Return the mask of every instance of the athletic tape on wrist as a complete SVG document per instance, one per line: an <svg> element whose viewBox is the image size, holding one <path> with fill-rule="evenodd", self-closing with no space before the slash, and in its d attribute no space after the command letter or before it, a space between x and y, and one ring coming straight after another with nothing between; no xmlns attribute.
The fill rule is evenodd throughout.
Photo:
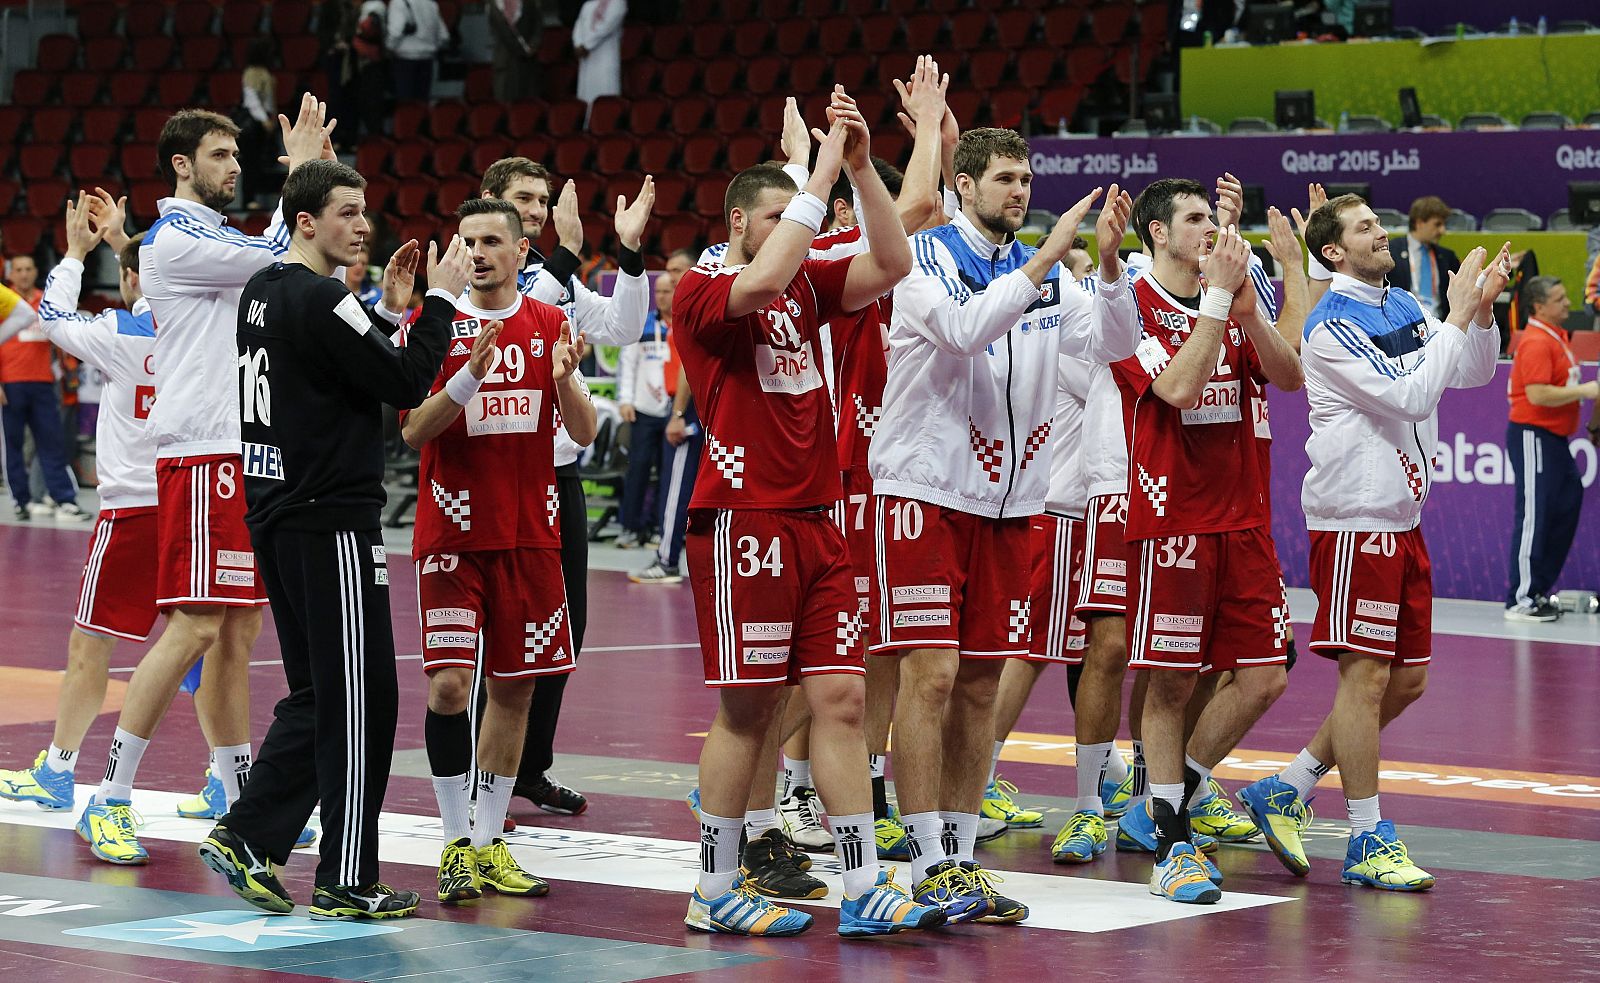
<svg viewBox="0 0 1600 983"><path fill-rule="evenodd" d="M820 198L806 191L799 191L782 213L781 218L801 224L809 229L814 235L819 232L826 214L826 205Z"/></svg>
<svg viewBox="0 0 1600 983"><path fill-rule="evenodd" d="M1198 311L1199 317L1210 317L1225 323L1228 321L1230 309L1234 299L1232 293L1217 287L1213 286L1207 289L1201 300Z"/></svg>
<svg viewBox="0 0 1600 983"><path fill-rule="evenodd" d="M450 379L445 386L445 390L451 400L461 406L465 406L479 390L483 381L473 375L468 365L463 365Z"/></svg>

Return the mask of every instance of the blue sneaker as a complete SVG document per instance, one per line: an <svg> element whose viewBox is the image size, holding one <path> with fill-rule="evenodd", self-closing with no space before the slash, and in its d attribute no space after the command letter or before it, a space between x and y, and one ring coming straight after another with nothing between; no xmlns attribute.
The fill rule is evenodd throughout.
<svg viewBox="0 0 1600 983"><path fill-rule="evenodd" d="M1150 893L1176 902L1190 904L1211 904L1220 900L1221 892L1209 878L1198 853L1190 843L1178 843L1173 846L1165 862L1153 865L1149 889Z"/></svg>
<svg viewBox="0 0 1600 983"><path fill-rule="evenodd" d="M1296 789L1276 776L1267 776L1238 791L1239 800L1265 838L1272 851L1289 871L1296 876L1305 877L1310 869L1302 841L1302 831L1310 825L1313 815L1308 803L1301 800Z"/></svg>
<svg viewBox="0 0 1600 983"><path fill-rule="evenodd" d="M894 882L894 869L880 872L874 887L855 899L846 898L841 905L838 935L845 938L856 938L893 934L909 930L932 929L944 924L947 916L940 906L916 904L905 889Z"/></svg>
<svg viewBox="0 0 1600 983"><path fill-rule="evenodd" d="M1411 892L1428 890L1435 885L1435 877L1412 862L1404 845L1398 838L1392 822L1381 820L1375 830L1350 839L1340 881L1346 884L1357 884L1386 890Z"/></svg>
<svg viewBox="0 0 1600 983"><path fill-rule="evenodd" d="M32 768L19 771L0 771L0 798L14 801L33 802L42 809L49 811L70 810L74 804L75 787L73 772L56 772L45 765L48 751L41 751Z"/></svg>
<svg viewBox="0 0 1600 983"><path fill-rule="evenodd" d="M1126 812L1132 797L1133 779L1132 770L1120 782L1108 781L1102 782L1100 795L1102 800L1104 818L1111 820L1119 819Z"/></svg>
<svg viewBox="0 0 1600 983"><path fill-rule="evenodd" d="M701 811L700 788L696 785L685 797L685 802L694 814L697 823L700 821Z"/></svg>
<svg viewBox="0 0 1600 983"><path fill-rule="evenodd" d="M916 888L915 899L918 904L937 906L944 912L947 924L957 924L982 918L992 913L992 905L980 884L974 882L965 869L955 861L945 860L930 868L928 875Z"/></svg>
<svg viewBox="0 0 1600 983"><path fill-rule="evenodd" d="M1060 864L1080 864L1090 862L1106 851L1108 841L1104 817L1089 811L1078 811L1073 814L1059 832L1053 844L1051 852L1053 861Z"/></svg>
<svg viewBox="0 0 1600 983"><path fill-rule="evenodd" d="M128 800L108 800L103 803L91 801L82 814L76 826L77 834L88 843L94 856L106 862L122 865L141 865L149 863L149 855L138 839L136 832L137 819Z"/></svg>
<svg viewBox="0 0 1600 983"><path fill-rule="evenodd" d="M317 830L307 825L298 837L293 847L296 850L309 848L316 843L318 836Z"/></svg>
<svg viewBox="0 0 1600 983"><path fill-rule="evenodd" d="M1157 849L1154 820L1150 811L1149 800L1147 799L1138 807L1129 809L1118 822L1118 831L1115 848L1120 852L1134 852L1155 853ZM1206 834L1191 832L1191 842L1201 853L1213 853L1219 848L1216 839Z"/></svg>
<svg viewBox="0 0 1600 983"><path fill-rule="evenodd" d="M750 936L791 936L800 934L812 926L813 920L810 915L789 909L757 893L740 879L736 881L732 889L713 899L705 899L696 888L692 894L689 908L684 920L687 927L701 932Z"/></svg>
<svg viewBox="0 0 1600 983"><path fill-rule="evenodd" d="M177 803L176 812L180 817L192 819L215 820L225 816L227 809L225 793L220 780L209 767L206 771L206 786L195 796ZM293 846L296 850L309 848L316 842L318 834L314 828L308 826L304 828Z"/></svg>
<svg viewBox="0 0 1600 983"><path fill-rule="evenodd" d="M911 861L910 840L901 822L898 808L890 804L888 817L875 820L875 839L877 855L880 860L907 862Z"/></svg>

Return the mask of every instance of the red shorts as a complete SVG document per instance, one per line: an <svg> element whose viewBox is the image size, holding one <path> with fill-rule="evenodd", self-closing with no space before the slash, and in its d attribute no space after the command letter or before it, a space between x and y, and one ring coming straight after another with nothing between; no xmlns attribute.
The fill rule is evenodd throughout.
<svg viewBox="0 0 1600 983"><path fill-rule="evenodd" d="M1275 548L1266 527L1238 531L1170 537L1130 543L1130 591L1127 635L1131 669L1171 669L1208 672L1286 664L1289 621Z"/></svg>
<svg viewBox="0 0 1600 983"><path fill-rule="evenodd" d="M924 648L954 648L964 657L990 658L1027 656L1031 601L1029 595L1030 532L1028 518L991 519L919 501L881 495L876 499L875 536L880 546L873 578L878 610L868 650L875 654Z"/></svg>
<svg viewBox="0 0 1600 983"><path fill-rule="evenodd" d="M571 672L575 667L559 548L525 548L426 556L417 562L419 619L422 629L424 671L429 673L448 665L475 669L481 632L487 675L499 679Z"/></svg>
<svg viewBox="0 0 1600 983"><path fill-rule="evenodd" d="M844 496L836 505L833 519L845 536L862 625L871 624L876 608L871 584L872 572L875 564L872 477L865 467L845 471L842 476Z"/></svg>
<svg viewBox="0 0 1600 983"><path fill-rule="evenodd" d="M1032 590L1030 610L1031 638L1027 660L1079 666L1083 661L1088 626L1074 613L1074 602L1079 592L1084 552L1085 520L1043 513L1030 519L1030 534L1032 553Z"/></svg>
<svg viewBox="0 0 1600 983"><path fill-rule="evenodd" d="M1125 616L1127 612L1127 552L1124 539L1124 533L1128 504L1126 495L1096 496L1088 502L1084 550L1083 573L1078 591L1075 612L1081 617L1091 617L1100 614Z"/></svg>
<svg viewBox="0 0 1600 983"><path fill-rule="evenodd" d="M690 514L685 543L702 652L705 683L709 686L782 685L808 676L831 673L864 674L860 620L843 538L828 511L693 509Z"/></svg>
<svg viewBox="0 0 1600 983"><path fill-rule="evenodd" d="M244 519L246 509L240 455L234 454L157 459L156 467L158 486L158 538L157 605L163 607L191 604L245 606L266 604L266 595L256 570L253 548Z"/></svg>
<svg viewBox="0 0 1600 983"><path fill-rule="evenodd" d="M1310 575L1319 604L1309 648L1318 654L1335 658L1342 649L1393 660L1395 665L1425 665L1431 660L1431 565L1420 527L1403 533L1310 531Z"/></svg>
<svg viewBox="0 0 1600 983"><path fill-rule="evenodd" d="M152 506L115 510L102 510L98 515L82 577L75 626L89 633L141 641L147 638L158 617L156 598L158 542L157 507Z"/></svg>

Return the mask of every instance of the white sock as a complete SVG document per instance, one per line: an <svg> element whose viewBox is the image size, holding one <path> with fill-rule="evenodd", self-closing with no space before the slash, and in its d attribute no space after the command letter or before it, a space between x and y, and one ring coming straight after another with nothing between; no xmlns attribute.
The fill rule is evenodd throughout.
<svg viewBox="0 0 1600 983"><path fill-rule="evenodd" d="M700 815L701 841L701 871L698 882L698 890L702 897L709 901L731 890L738 873L740 855L739 842L743 823L742 819L721 817L702 811Z"/></svg>
<svg viewBox="0 0 1600 983"><path fill-rule="evenodd" d="M944 822L939 812L926 812L914 814L902 815L902 822L910 842L910 851L912 858L909 865L912 885L920 884L928 875L928 869L948 859L943 842Z"/></svg>
<svg viewBox="0 0 1600 983"><path fill-rule="evenodd" d="M768 831L782 828L775 809L749 811L745 814L743 822L747 840L755 840Z"/></svg>
<svg viewBox="0 0 1600 983"><path fill-rule="evenodd" d="M869 754L869 767L871 778L886 778L888 754Z"/></svg>
<svg viewBox="0 0 1600 983"><path fill-rule="evenodd" d="M1004 748L1006 744L1006 740L999 740L994 742L992 756L991 769L988 776L988 785L993 785L996 780L997 766Z"/></svg>
<svg viewBox="0 0 1600 983"><path fill-rule="evenodd" d="M1077 744L1076 766L1077 782L1077 799L1075 807L1076 811L1089 811L1102 816L1104 809L1101 797L1101 788L1108 762L1114 755L1114 741L1094 744Z"/></svg>
<svg viewBox="0 0 1600 983"><path fill-rule="evenodd" d="M454 776L432 776L432 782L442 822L444 839L447 844L465 838L470 839L472 835L472 825L470 811L471 793L470 772Z"/></svg>
<svg viewBox="0 0 1600 983"><path fill-rule="evenodd" d="M1212 769L1201 764L1186 754L1185 759L1186 768L1192 770L1198 774L1199 778L1197 786L1191 802L1202 802L1212 795L1209 785Z"/></svg>
<svg viewBox="0 0 1600 983"><path fill-rule="evenodd" d="M1302 800L1308 799L1317 782L1331 770L1331 766L1320 762L1306 749L1302 749L1278 777L1283 781L1294 787Z"/></svg>
<svg viewBox="0 0 1600 983"><path fill-rule="evenodd" d="M78 751L74 750L70 751L64 750L52 743L49 748L45 761L46 767L53 772L65 772L70 774L74 772Z"/></svg>
<svg viewBox="0 0 1600 983"><path fill-rule="evenodd" d="M504 835L504 821L507 815L513 787L517 776L502 776L479 770L477 774L477 804L472 833L472 845L476 848L486 847L495 839Z"/></svg>
<svg viewBox="0 0 1600 983"><path fill-rule="evenodd" d="M118 727L115 731L108 757L108 770L94 801L102 804L110 800L129 801L139 764L150 742Z"/></svg>
<svg viewBox="0 0 1600 983"><path fill-rule="evenodd" d="M1130 772L1128 763L1114 743L1109 758L1104 780L1115 782L1119 785L1126 780Z"/></svg>
<svg viewBox="0 0 1600 983"><path fill-rule="evenodd" d="M252 763L252 753L250 743L240 745L219 747L212 749L212 772L219 780L223 788L226 803L229 809L237 801L241 789L247 782Z"/></svg>
<svg viewBox="0 0 1600 983"><path fill-rule="evenodd" d="M783 771L783 797L787 798L796 786L812 787L811 768L810 759L798 760L782 755Z"/></svg>
<svg viewBox="0 0 1600 983"><path fill-rule="evenodd" d="M876 883L880 867L877 859L873 815L869 813L839 817L830 817L829 821L836 843L835 853L843 867L845 898L856 898L873 888Z"/></svg>
<svg viewBox="0 0 1600 983"><path fill-rule="evenodd" d="M1351 836L1355 837L1375 830L1381 819L1378 794L1369 798L1357 800L1346 800L1351 826Z"/></svg>
<svg viewBox="0 0 1600 983"><path fill-rule="evenodd" d="M1145 801L1149 795L1148 776L1143 750L1143 744L1141 740L1133 740L1132 745L1134 756L1132 768L1133 779L1131 791L1130 810Z"/></svg>
<svg viewBox="0 0 1600 983"><path fill-rule="evenodd" d="M941 816L944 824L945 846L950 859L960 862L975 863L974 855L979 817L975 814L952 812L942 812Z"/></svg>
<svg viewBox="0 0 1600 983"><path fill-rule="evenodd" d="M1183 782L1172 784L1149 783L1150 796L1154 799L1164 801L1170 805L1174 813L1178 813L1181 807L1184 789Z"/></svg>

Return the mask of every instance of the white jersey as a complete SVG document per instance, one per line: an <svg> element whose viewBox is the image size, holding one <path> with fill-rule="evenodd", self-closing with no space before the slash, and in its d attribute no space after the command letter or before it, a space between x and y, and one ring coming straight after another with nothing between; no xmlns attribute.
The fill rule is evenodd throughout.
<svg viewBox="0 0 1600 983"><path fill-rule="evenodd" d="M1070 356L1058 356L1056 406L1050 438L1053 448L1045 507L1048 512L1078 518L1084 517L1089 496L1082 455L1086 404L1089 394L1093 368L1102 367Z"/></svg>
<svg viewBox="0 0 1600 983"><path fill-rule="evenodd" d="M264 236L250 236L226 226L223 215L201 204L175 197L159 200L160 217L146 233L140 253L141 286L157 327L156 348L157 386L162 395L150 418L159 458L239 453L241 441L236 337L239 299L242 289L256 272L272 263L287 251L290 231L284 226L280 206Z"/></svg>
<svg viewBox="0 0 1600 983"><path fill-rule="evenodd" d="M130 311L107 310L93 317L77 312L84 266L78 259L65 258L49 273L40 309L42 329L51 342L100 371L105 378L96 426L96 466L99 479L98 492L102 510L148 507L157 505L155 438L146 428L157 389L154 368L155 333L148 303L141 297Z"/></svg>

